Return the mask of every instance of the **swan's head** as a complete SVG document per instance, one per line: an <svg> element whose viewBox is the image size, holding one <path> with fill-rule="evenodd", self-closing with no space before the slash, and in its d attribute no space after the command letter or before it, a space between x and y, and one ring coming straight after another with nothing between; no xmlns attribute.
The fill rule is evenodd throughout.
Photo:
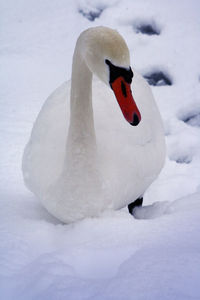
<svg viewBox="0 0 200 300"><path fill-rule="evenodd" d="M130 57L128 48L125 41L120 34L116 31L112 29L105 27L97 27L86 30L83 34L84 38L82 40L82 54L85 61L89 69L96 75L106 84L112 89L120 107L125 118L131 125L135 126L139 124L141 117L139 110L133 98L131 90L131 84L133 76L132 70L130 66Z"/></svg>

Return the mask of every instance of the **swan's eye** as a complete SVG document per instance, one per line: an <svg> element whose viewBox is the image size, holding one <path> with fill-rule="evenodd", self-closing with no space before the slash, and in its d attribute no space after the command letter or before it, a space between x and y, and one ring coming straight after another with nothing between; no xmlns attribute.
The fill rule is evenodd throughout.
<svg viewBox="0 0 200 300"><path fill-rule="evenodd" d="M127 98L127 94L126 87L123 81L121 81L121 86L122 92L125 98L126 96Z"/></svg>
<svg viewBox="0 0 200 300"><path fill-rule="evenodd" d="M125 81L125 82L130 84L132 82L133 74L131 67L129 67L129 69L124 68L113 65L107 58L105 61L105 63L109 66L110 76L109 81L110 85L119 77L123 77ZM123 91L126 90L125 85L124 86L122 89L123 95L124 93Z"/></svg>

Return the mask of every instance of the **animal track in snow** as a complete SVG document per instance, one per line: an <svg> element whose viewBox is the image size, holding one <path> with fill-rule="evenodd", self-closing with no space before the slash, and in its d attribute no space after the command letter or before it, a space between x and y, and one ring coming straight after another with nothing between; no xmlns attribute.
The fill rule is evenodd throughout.
<svg viewBox="0 0 200 300"><path fill-rule="evenodd" d="M139 21L141 22L136 22L134 26L134 29L136 33L146 34L147 35L160 35L161 31L161 30L158 26L154 21L152 22L147 22Z"/></svg>
<svg viewBox="0 0 200 300"><path fill-rule="evenodd" d="M183 121L189 125L196 127L200 127L200 112L196 112L189 114L186 116L182 118L182 122Z"/></svg>
<svg viewBox="0 0 200 300"><path fill-rule="evenodd" d="M184 149L184 151L182 150L183 149L178 147L178 151L176 148L176 152L174 151L170 153L169 154L169 159L172 161L176 162L178 164L189 164L191 163L193 158L192 155L188 149L188 151Z"/></svg>
<svg viewBox="0 0 200 300"><path fill-rule="evenodd" d="M187 156L180 156L175 159L171 159L174 160L178 163L181 164L187 164L191 163L192 159L191 157Z"/></svg>
<svg viewBox="0 0 200 300"><path fill-rule="evenodd" d="M162 71L152 71L154 72L150 72L143 75L146 80L147 80L150 85L157 86L161 86L170 85L168 86L172 85L172 81L169 75L168 75Z"/></svg>
<svg viewBox="0 0 200 300"><path fill-rule="evenodd" d="M81 14L90 21L94 21L97 17L98 19L102 13L105 9L105 7L95 7L90 10L86 9L84 9L80 8L79 11L80 15Z"/></svg>

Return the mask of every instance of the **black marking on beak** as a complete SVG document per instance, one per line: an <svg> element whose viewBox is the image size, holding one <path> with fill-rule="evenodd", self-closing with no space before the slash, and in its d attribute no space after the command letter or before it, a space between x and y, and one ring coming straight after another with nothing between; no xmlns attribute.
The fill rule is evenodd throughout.
<svg viewBox="0 0 200 300"><path fill-rule="evenodd" d="M126 96L127 98L127 94L126 87L123 81L121 81L121 86L122 92L125 98Z"/></svg>

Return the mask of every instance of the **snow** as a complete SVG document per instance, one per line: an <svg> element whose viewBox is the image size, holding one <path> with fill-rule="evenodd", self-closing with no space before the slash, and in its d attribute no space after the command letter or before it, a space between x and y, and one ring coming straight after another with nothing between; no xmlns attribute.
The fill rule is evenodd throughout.
<svg viewBox="0 0 200 300"><path fill-rule="evenodd" d="M200 225L199 217L200 205L200 132L199 121L200 107L199 103L200 87L200 60L198 51L200 43L199 30L199 0L185 0L180 2L151 0L93 1L42 1L22 0L15 3L10 0L0 2L1 20L1 32L0 37L1 51L0 128L1 132L0 161L0 197L0 299L7 299L153 299L200 299L199 281L200 249L199 235ZM104 213L101 217L88 219L69 225L62 224L50 215L24 186L21 171L21 157L35 119L45 99L58 85L70 78L72 56L76 40L81 31L91 26L103 25L115 28L124 36L130 49L132 64L144 75L159 71L170 78L172 85L151 86L164 121L168 154L165 166L159 177L146 192L144 199L145 207L134 211L135 218L128 214L127 209ZM147 34L137 31L143 25L151 25L159 34ZM93 20L89 20L86 15L92 11L101 14ZM85 17L80 11L85 11Z"/></svg>

